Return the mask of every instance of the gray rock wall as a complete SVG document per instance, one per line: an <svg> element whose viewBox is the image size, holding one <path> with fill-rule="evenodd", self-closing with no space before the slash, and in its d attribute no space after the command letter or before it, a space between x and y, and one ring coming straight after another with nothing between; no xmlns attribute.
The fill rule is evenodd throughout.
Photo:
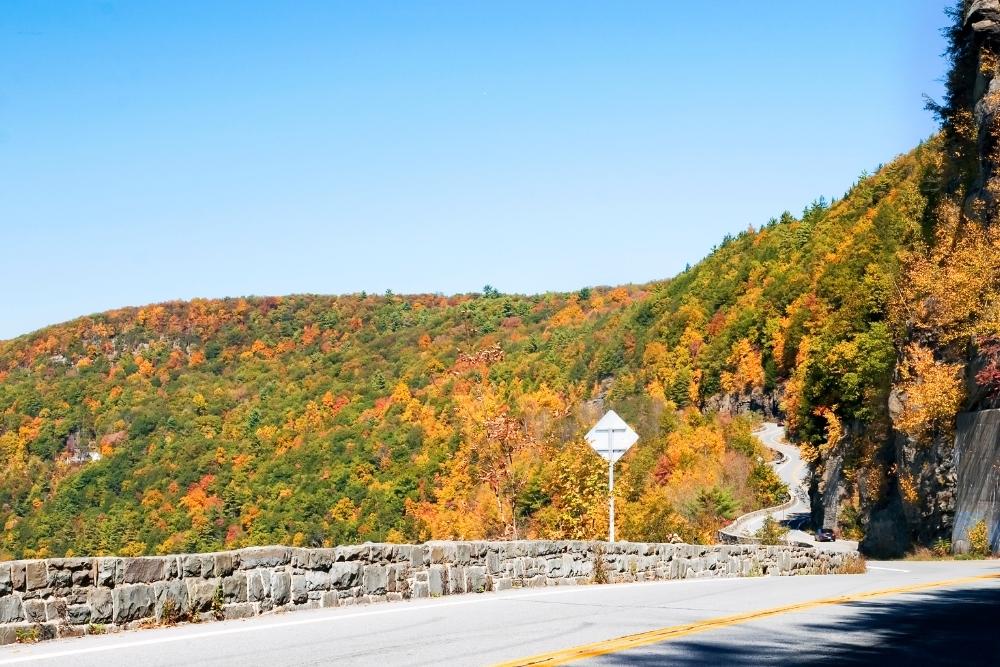
<svg viewBox="0 0 1000 667"><path fill-rule="evenodd" d="M952 536L953 549L958 553L967 553L969 549L968 530L979 521L985 520L988 528L991 545L994 552L1000 552L1000 410L992 409L977 412L963 413L958 416L954 453L956 473L955 512Z"/></svg>
<svg viewBox="0 0 1000 667"><path fill-rule="evenodd" d="M740 415L753 414L763 415L765 419L775 421L782 418L781 402L784 390L776 390L765 392L759 388L750 392L737 394L729 393L715 394L705 399L703 409L708 412L715 411L731 415Z"/></svg>
<svg viewBox="0 0 1000 667"><path fill-rule="evenodd" d="M276 546L247 548L229 552L153 557L54 558L0 563L0 644L119 630L178 621L244 618L274 611L328 607L529 587L713 577L831 573L838 571L845 555L820 552L811 548L746 545L701 546L678 544L609 543L570 541L519 541L511 542L430 542L420 545L370 544L322 549L307 549Z"/></svg>

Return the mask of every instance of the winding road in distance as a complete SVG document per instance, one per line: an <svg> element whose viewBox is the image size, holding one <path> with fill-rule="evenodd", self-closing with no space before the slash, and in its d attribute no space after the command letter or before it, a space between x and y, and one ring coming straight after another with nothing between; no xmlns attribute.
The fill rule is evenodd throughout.
<svg viewBox="0 0 1000 667"><path fill-rule="evenodd" d="M858 542L849 540L838 540L832 543L819 543L814 540L814 536L798 528L808 525L811 507L808 491L808 471L806 463L801 459L799 448L785 442L785 428L774 422L765 422L759 430L754 433L765 446L783 455L783 460L773 464L777 475L788 487L793 499L793 504L786 509L775 511L771 515L786 525L794 527L788 534L788 539L793 541L807 543L821 549L836 551L855 551L858 547ZM737 534L753 535L762 525L766 515L752 517L744 521L737 520L728 530Z"/></svg>

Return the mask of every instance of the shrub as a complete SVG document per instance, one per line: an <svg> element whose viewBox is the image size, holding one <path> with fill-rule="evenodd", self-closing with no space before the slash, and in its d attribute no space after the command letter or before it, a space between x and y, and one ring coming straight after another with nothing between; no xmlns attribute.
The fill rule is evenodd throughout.
<svg viewBox="0 0 1000 667"><path fill-rule="evenodd" d="M606 549L601 545L597 545L594 549L593 571L592 580L594 584L605 584L609 583L609 578L607 566L605 559Z"/></svg>
<svg viewBox="0 0 1000 667"><path fill-rule="evenodd" d="M217 587L213 596L211 607L211 611L214 617L218 620L222 620L224 616L224 596L222 584L220 583Z"/></svg>
<svg viewBox="0 0 1000 667"><path fill-rule="evenodd" d="M160 622L165 625L172 625L182 620L182 613L174 599L166 598L163 603L160 618Z"/></svg>
<svg viewBox="0 0 1000 667"><path fill-rule="evenodd" d="M932 544L931 550L935 556L941 558L949 556L951 553L952 548L951 541L946 538L939 538Z"/></svg>
<svg viewBox="0 0 1000 667"><path fill-rule="evenodd" d="M852 504L846 504L841 510L838 522L842 536L846 539L856 540L860 541L864 536L862 515L858 508Z"/></svg>
<svg viewBox="0 0 1000 667"><path fill-rule="evenodd" d="M988 530L985 520L979 520L968 532L968 537L970 554L979 557L987 557L990 553L990 546Z"/></svg>
<svg viewBox="0 0 1000 667"><path fill-rule="evenodd" d="M763 525L755 532L754 537L763 545L776 545L783 544L788 533L789 529L774 518L773 515L768 515L764 520Z"/></svg>

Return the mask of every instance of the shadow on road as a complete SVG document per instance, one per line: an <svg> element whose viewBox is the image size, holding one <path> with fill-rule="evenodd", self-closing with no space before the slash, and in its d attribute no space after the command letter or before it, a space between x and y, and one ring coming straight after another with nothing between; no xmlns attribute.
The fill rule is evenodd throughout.
<svg viewBox="0 0 1000 667"><path fill-rule="evenodd" d="M790 514L780 523L789 529L806 531L811 527L810 516L808 513L793 513L795 514Z"/></svg>
<svg viewBox="0 0 1000 667"><path fill-rule="evenodd" d="M717 665L766 664L906 665L1000 665L1000 588L933 592L888 602L878 601L852 603L836 609L852 611L848 617L819 622L790 622L789 617L779 617L758 625L741 626L703 634L597 660L596 664L637 665L701 664Z"/></svg>

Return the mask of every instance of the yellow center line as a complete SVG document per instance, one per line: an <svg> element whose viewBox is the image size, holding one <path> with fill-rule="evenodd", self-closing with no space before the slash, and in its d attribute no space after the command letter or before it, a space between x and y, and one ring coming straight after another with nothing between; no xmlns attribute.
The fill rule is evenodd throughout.
<svg viewBox="0 0 1000 667"><path fill-rule="evenodd" d="M495 667L526 667L540 665L550 666L567 664L576 661L667 641L693 634L740 624L782 614L803 611L819 607L837 605L880 597L962 584L988 579L1000 579L1000 574L985 574L885 589L837 597L814 600L740 614L677 625L545 653L502 663Z"/></svg>

